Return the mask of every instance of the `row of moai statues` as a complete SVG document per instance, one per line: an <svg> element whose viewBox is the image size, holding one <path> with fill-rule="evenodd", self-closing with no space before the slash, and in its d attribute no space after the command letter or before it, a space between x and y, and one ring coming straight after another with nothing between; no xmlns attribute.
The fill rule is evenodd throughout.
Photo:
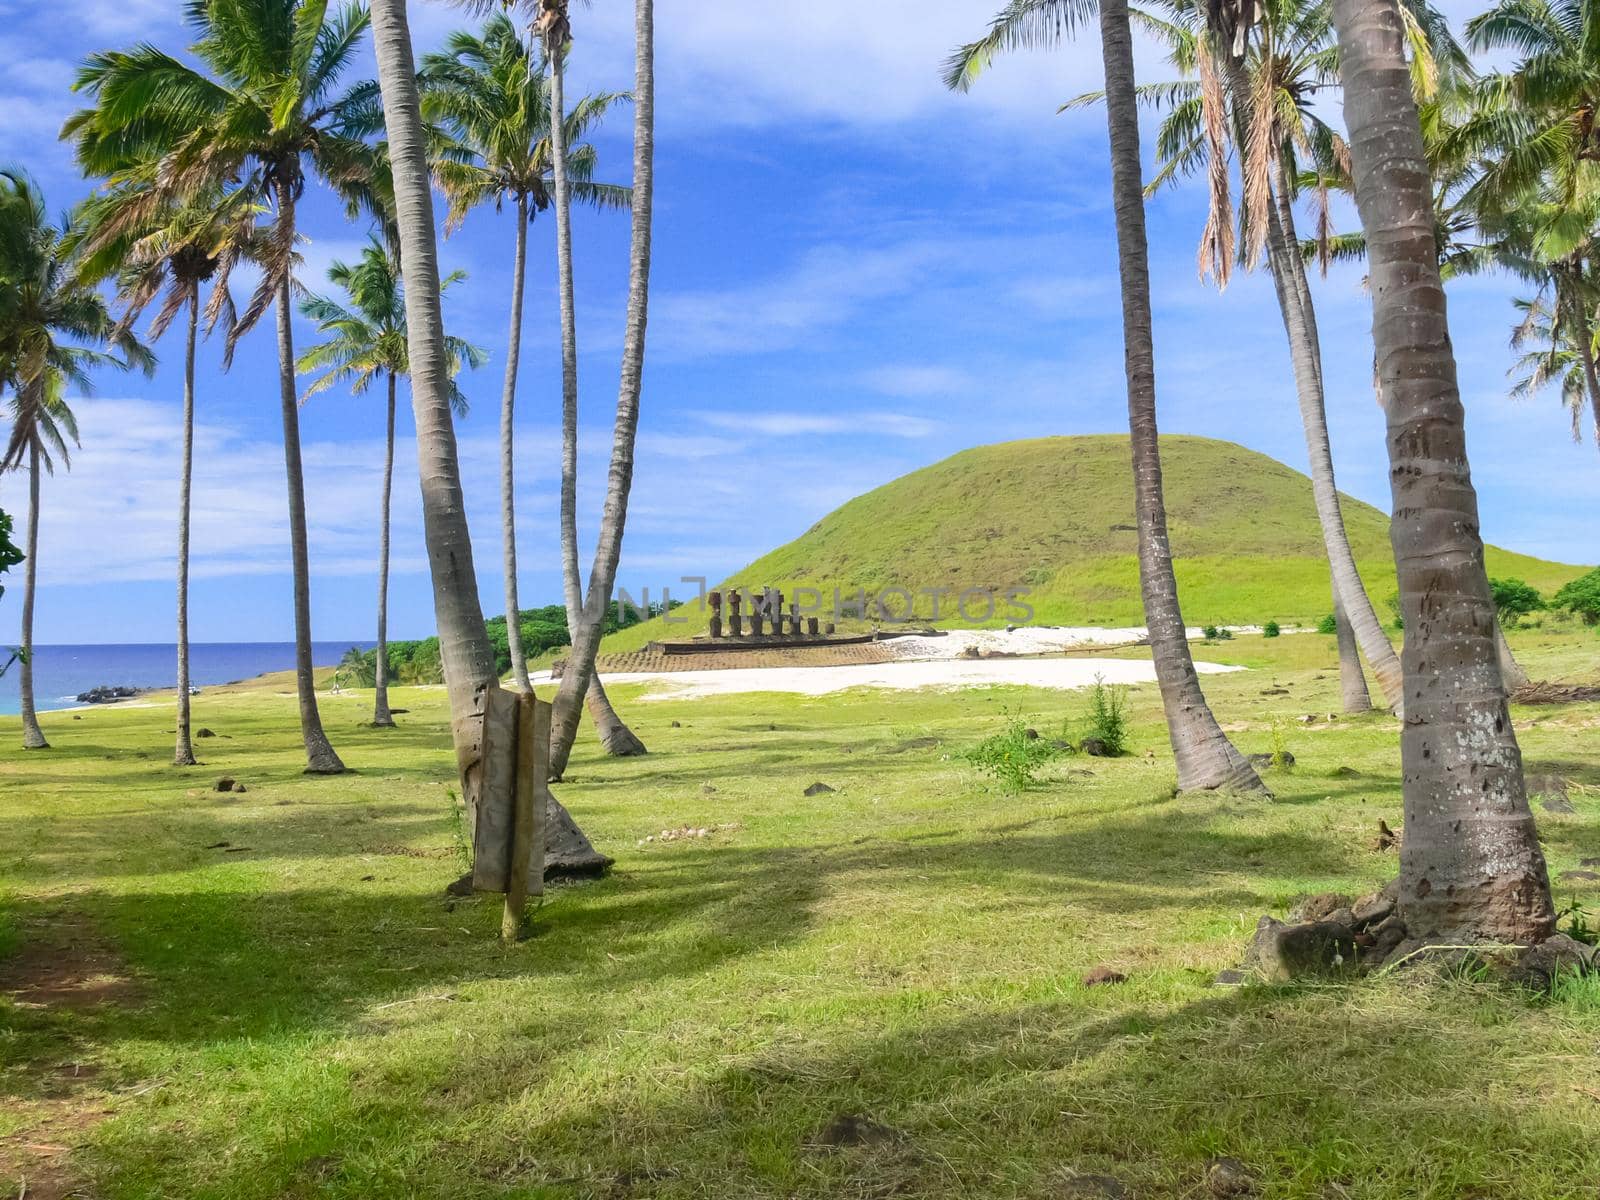
<svg viewBox="0 0 1600 1200"><path fill-rule="evenodd" d="M792 601L785 607L783 594L780 589L766 588L759 593L749 595L748 614L745 610L746 593L737 588L725 593L714 591L708 593L710 610L709 634L711 638L757 636L817 636L821 633L832 634L835 626L830 622L823 626L816 616L801 617L798 602ZM723 612L725 602L728 611L725 625Z"/></svg>

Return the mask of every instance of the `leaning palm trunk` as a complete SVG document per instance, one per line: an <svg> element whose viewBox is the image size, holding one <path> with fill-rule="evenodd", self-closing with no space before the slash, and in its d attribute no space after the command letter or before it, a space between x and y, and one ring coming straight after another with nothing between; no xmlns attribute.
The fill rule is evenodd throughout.
<svg viewBox="0 0 1600 1200"><path fill-rule="evenodd" d="M444 342L429 168L404 0L372 0L373 30L394 181L395 205L408 316L408 343L425 533L446 684L453 718L473 712L475 691L496 681L495 658L485 629L477 587L449 397L450 374ZM611 860L597 853L562 805L551 796L547 809L546 873L602 870ZM453 730L460 738L463 727L453 719Z"/></svg>
<svg viewBox="0 0 1600 1200"><path fill-rule="evenodd" d="M1530 681L1529 676L1516 660L1504 633L1502 625L1497 616L1494 631L1496 654L1504 685L1509 693L1527 685Z"/></svg>
<svg viewBox="0 0 1600 1200"><path fill-rule="evenodd" d="M1405 627L1403 660L1407 708L1401 743L1405 818L1399 887L1399 909L1411 937L1533 942L1548 936L1556 925L1547 872L1525 793L1521 758L1493 645L1495 621L1465 443L1464 422L1438 264L1429 173L1411 87L1399 9L1389 0L1334 0L1333 13L1340 51L1356 200L1369 248L1374 341L1386 412L1393 507L1391 530Z"/></svg>
<svg viewBox="0 0 1600 1200"><path fill-rule="evenodd" d="M1142 596L1153 654L1181 789L1216 788L1263 789L1257 774L1221 730L1206 703L1191 656L1180 609L1166 525L1155 404L1154 357L1134 69L1127 0L1101 0L1100 16L1123 312L1128 397Z"/></svg>
<svg viewBox="0 0 1600 1200"><path fill-rule="evenodd" d="M1402 668L1361 581L1347 536L1334 474L1327 424L1319 336L1316 318L1294 227L1288 180L1281 153L1271 155L1272 180L1265 216L1268 262L1289 347L1309 461L1314 501L1337 596L1384 694L1387 704L1403 716ZM1228 70L1241 146L1248 144L1237 109L1252 93L1239 59L1229 54Z"/></svg>
<svg viewBox="0 0 1600 1200"><path fill-rule="evenodd" d="M1334 613L1339 660L1343 711L1348 715L1370 711L1372 706L1370 694L1362 668L1354 634L1336 585L1333 589Z"/></svg>
<svg viewBox="0 0 1600 1200"><path fill-rule="evenodd" d="M26 538L26 561L21 621L21 654L19 668L19 682L24 749L50 748L36 717L33 681L33 620L37 578L37 559L40 494L40 458L37 444L29 444L29 478L30 504L28 528Z"/></svg>
<svg viewBox="0 0 1600 1200"><path fill-rule="evenodd" d="M198 317L198 293L190 295L186 337L179 512L176 607L177 629L177 691L174 766L190 766L196 763L191 740L191 710L188 626L188 609L193 439L195 400L195 358Z"/></svg>
<svg viewBox="0 0 1600 1200"><path fill-rule="evenodd" d="M275 303L279 360L280 392L289 510L293 578L296 678L302 735L307 757L307 774L338 774L346 769L323 732L316 698L312 657L308 539L292 335L291 290L287 272L278 283ZM294 228L295 212L291 184L281 180L277 187L280 220L291 235Z"/></svg>
<svg viewBox="0 0 1600 1200"><path fill-rule="evenodd" d="M560 524L564 595L569 630L575 630L583 619L583 600L578 551L576 504L578 453L578 378L570 207L571 199L567 162L564 92L564 52L558 47L550 53L551 154L556 225L563 378L562 447L560 501ZM592 675L585 700L605 751L614 756L634 756L646 753L646 747L614 711L597 673Z"/></svg>
<svg viewBox="0 0 1600 1200"><path fill-rule="evenodd" d="M514 412L522 330L528 218L527 197L519 194L516 209L517 229L515 245L510 323L501 413L500 445L501 453L501 488L507 635L513 678L518 689L530 692L531 686L521 640L515 524L514 454Z"/></svg>
<svg viewBox="0 0 1600 1200"><path fill-rule="evenodd" d="M377 642L375 650L375 692L373 726L378 727L394 727L394 722L388 698L387 621L387 601L389 577L391 530L391 499L395 438L397 379L391 370L387 378L387 405L386 444L380 520L380 540L377 618Z"/></svg>
<svg viewBox="0 0 1600 1200"><path fill-rule="evenodd" d="M636 0L636 67L633 208L629 295L611 464L599 535L586 598L576 622L569 619L573 639L567 665L555 700L552 721L550 763L552 778L562 777L579 725L582 702L589 691L605 613L610 601L620 552L633 467L647 323L653 187L653 0ZM558 188L566 188L563 156L559 147L552 147ZM560 113L559 92L552 92L552 112ZM552 71L552 84L560 78L558 65Z"/></svg>

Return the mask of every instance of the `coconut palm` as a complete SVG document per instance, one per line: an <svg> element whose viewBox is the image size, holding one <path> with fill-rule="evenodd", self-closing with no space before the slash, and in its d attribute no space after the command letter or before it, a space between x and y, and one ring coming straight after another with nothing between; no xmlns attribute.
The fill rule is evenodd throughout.
<svg viewBox="0 0 1600 1200"><path fill-rule="evenodd" d="M1428 164L1406 60L1404 30L1397 8L1387 0L1333 0L1356 199L1369 250L1376 358L1386 415L1394 516L1391 528L1405 625L1404 663L1407 703L1401 743L1405 819L1398 904L1410 937L1528 942L1546 938L1556 926L1548 876L1525 793L1522 764L1494 648L1494 606L1485 570L1476 498L1469 471L1461 405L1438 260Z"/></svg>
<svg viewBox="0 0 1600 1200"><path fill-rule="evenodd" d="M460 764L467 765L476 742L472 720L477 692L497 682L494 653L485 628L477 587L449 399L449 373L441 311L429 159L404 0L373 0L374 40L392 173L393 214L407 302L409 350L425 532L444 670L453 719L452 730ZM546 870L593 871L603 869L610 860L597 853L562 805L550 796L547 805Z"/></svg>
<svg viewBox="0 0 1600 1200"><path fill-rule="evenodd" d="M339 88L369 22L365 8L354 3L331 12L327 0L192 0L185 12L197 39L189 49L201 70L150 45L90 56L74 86L94 96L95 105L70 119L63 134L74 141L80 163L90 174L110 174L131 160L155 163L162 188L181 199L226 184L275 212L261 264L262 279L229 335L228 350L271 307L275 308L293 575L297 688L308 773L339 773L345 768L323 732L312 676L309 561L294 365L291 301L297 210L309 172L344 191L371 169L371 150L359 139L377 125L377 84Z"/></svg>
<svg viewBox="0 0 1600 1200"><path fill-rule="evenodd" d="M258 206L242 193L211 190L178 205L162 198L147 164L138 164L84 204L80 216L83 231L79 275L88 280L114 277L124 311L122 326L132 325L151 304L161 301L149 326L148 338L158 341L181 312L186 320L177 553L177 685L174 765L189 766L197 763L192 746L188 614L191 502L195 405L195 351L201 316L201 292L209 281L212 290L205 310L208 334L221 321L226 332L233 326L234 308L228 286L233 267L259 251Z"/></svg>
<svg viewBox="0 0 1600 1200"><path fill-rule="evenodd" d="M1098 4L1111 150L1112 182L1121 278L1129 412L1142 594L1149 636L1181 788L1263 788L1258 776L1222 731L1206 703L1191 656L1179 604L1164 506L1155 401L1154 359L1132 41L1127 0L1101 0ZM1000 52L1019 47L1057 44L1095 10L1086 0L1014 0L996 16L986 37L957 51L950 60L946 83L964 91Z"/></svg>
<svg viewBox="0 0 1600 1200"><path fill-rule="evenodd" d="M329 269L329 280L346 293L348 304L314 295L301 302L301 312L318 323L318 331L329 339L303 352L296 365L300 373L325 372L305 389L306 399L337 384L347 385L353 395L363 395L377 378L386 383L386 436L380 516L379 576L374 684L374 727L394 727L387 694L387 604L390 546L390 514L394 453L397 380L410 374L404 290L386 247L374 236L354 266L336 260ZM454 379L463 366L477 368L487 361L486 351L460 337L445 337L448 402L457 415L464 415L469 404ZM442 281L442 288L465 276L459 271Z"/></svg>
<svg viewBox="0 0 1600 1200"><path fill-rule="evenodd" d="M69 444L78 442L77 423L64 398L68 386L87 393L91 384L90 372L97 367L154 369L154 357L113 318L104 299L75 273L68 249L77 237L70 216L53 225L48 221L42 194L31 180L18 170L0 170L0 313L0 392L9 393L12 428L0 460L0 473L28 468L30 505L25 549L26 563L21 619L20 688L24 748L37 749L49 747L37 721L32 674L32 636L37 580L41 469L53 473L56 461L69 466Z"/></svg>
<svg viewBox="0 0 1600 1200"><path fill-rule="evenodd" d="M573 147L568 162L577 199L596 208L626 208L630 194L627 188L593 181L596 150L581 141L626 95L604 92L586 97L567 114L557 98L555 76L544 69L507 15L494 13L479 34L460 30L449 37L446 51L425 56L422 67L425 114L445 132L434 172L448 203L445 232L456 230L470 211L492 200L497 210L509 203L516 221L508 343L501 411L501 496L508 642L516 686L528 691L530 684L520 637L515 534L513 417L519 368L529 224L551 205L555 179L551 113L564 113L557 129Z"/></svg>

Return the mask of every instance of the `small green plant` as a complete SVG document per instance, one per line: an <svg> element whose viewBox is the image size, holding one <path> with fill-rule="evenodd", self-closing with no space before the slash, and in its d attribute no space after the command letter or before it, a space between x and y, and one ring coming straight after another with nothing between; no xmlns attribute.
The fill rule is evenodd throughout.
<svg viewBox="0 0 1600 1200"><path fill-rule="evenodd" d="M1045 763L1064 752L1060 745L1042 737L1019 716L1010 719L1002 731L985 739L962 756L977 769L990 777L1007 793L1021 792L1034 783L1037 771Z"/></svg>
<svg viewBox="0 0 1600 1200"><path fill-rule="evenodd" d="M1322 634L1331 635L1337 633L1337 620L1335 614L1329 613L1320 620L1317 627L1317 631Z"/></svg>
<svg viewBox="0 0 1600 1200"><path fill-rule="evenodd" d="M1262 633L1264 638L1275 638L1280 636L1281 630L1279 624L1274 620L1270 620L1265 623Z"/></svg>
<svg viewBox="0 0 1600 1200"><path fill-rule="evenodd" d="M1127 691L1125 687L1107 686L1101 676L1096 676L1095 682L1090 690L1088 708L1084 721L1086 732L1083 739L1096 739L1102 744L1104 757L1119 757L1127 752L1127 722L1125 712Z"/></svg>
<svg viewBox="0 0 1600 1200"><path fill-rule="evenodd" d="M461 802L455 789L447 789L446 796L448 807L453 847L462 870L471 871L473 867L471 845L466 826L465 805Z"/></svg>
<svg viewBox="0 0 1600 1200"><path fill-rule="evenodd" d="M1403 609L1398 591L1389 594L1385 602L1392 615L1393 628L1398 631L1403 631L1404 627Z"/></svg>
<svg viewBox="0 0 1600 1200"><path fill-rule="evenodd" d="M1557 914L1558 928L1576 941L1592 946L1600 942L1600 929L1590 923L1591 916L1581 902L1575 899ZM1562 921L1567 922L1562 928Z"/></svg>
<svg viewBox="0 0 1600 1200"><path fill-rule="evenodd" d="M1219 632L1217 627L1213 625L1207 625L1202 627L1202 632L1204 640L1209 641L1214 641L1218 639Z"/></svg>
<svg viewBox="0 0 1600 1200"><path fill-rule="evenodd" d="M1271 764L1274 769L1281 770L1287 770L1291 768L1294 761L1287 748L1284 728L1281 723L1274 723L1271 732Z"/></svg>

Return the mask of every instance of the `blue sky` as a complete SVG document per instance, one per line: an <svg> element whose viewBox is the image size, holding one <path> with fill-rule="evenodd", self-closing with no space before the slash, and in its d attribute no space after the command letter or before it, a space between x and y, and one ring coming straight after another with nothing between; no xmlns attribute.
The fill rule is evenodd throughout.
<svg viewBox="0 0 1600 1200"><path fill-rule="evenodd" d="M1096 41L1007 61L969 97L946 95L936 77L944 53L982 28L992 5L974 0L816 0L803 4L659 0L656 261L638 466L620 582L635 591L692 575L720 576L797 534L848 497L968 446L1012 438L1125 429L1120 330L1102 112L1055 115L1060 101L1099 85ZM170 641L181 347L175 334L158 348L167 363L154 380L112 375L76 404L84 440L70 471L45 480L36 639L42 642ZM264 324L223 376L216 346L202 350L191 632L196 640L283 640L292 636L282 455L270 330ZM1305 451L1279 319L1265 278L1240 278L1220 297L1194 275L1202 196L1195 187L1162 194L1150 208L1161 428L1234 440L1304 469ZM1525 404L1505 398L1510 284L1482 279L1452 286L1451 313L1486 539L1511 548L1572 562L1600 561L1592 516L1600 496L1600 458L1592 445L1574 446L1556 397ZM66 88L86 53L145 40L179 51L188 39L168 0L62 0L46 8L3 0L0 159L31 168L59 208L88 191L54 136L76 102ZM318 640L371 638L382 434L379 399L318 395L301 411L312 535L313 627ZM485 209L442 247L445 264L470 275L446 300L450 329L489 348L492 362L464 383L475 408L459 427L484 609L503 610L495 451L512 220ZM560 599L555 512L559 386L552 225L534 226L517 433L521 594L525 607ZM627 218L581 213L575 225L582 379L583 513L586 562L609 448L626 280ZM1388 509L1384 427L1370 390L1370 309L1356 270L1317 283L1335 458L1343 489ZM390 636L425 636L433 627L406 404L397 474ZM571 92L631 85L631 3L602 0L578 14ZM307 285L318 288L329 261L356 255L366 235L314 192L302 208ZM602 178L627 180L632 115L621 113L598 138ZM444 4L411 2L419 52L464 21ZM21 516L26 483L0 480L0 504ZM1156 54L1141 56L1144 78L1168 76Z"/></svg>

